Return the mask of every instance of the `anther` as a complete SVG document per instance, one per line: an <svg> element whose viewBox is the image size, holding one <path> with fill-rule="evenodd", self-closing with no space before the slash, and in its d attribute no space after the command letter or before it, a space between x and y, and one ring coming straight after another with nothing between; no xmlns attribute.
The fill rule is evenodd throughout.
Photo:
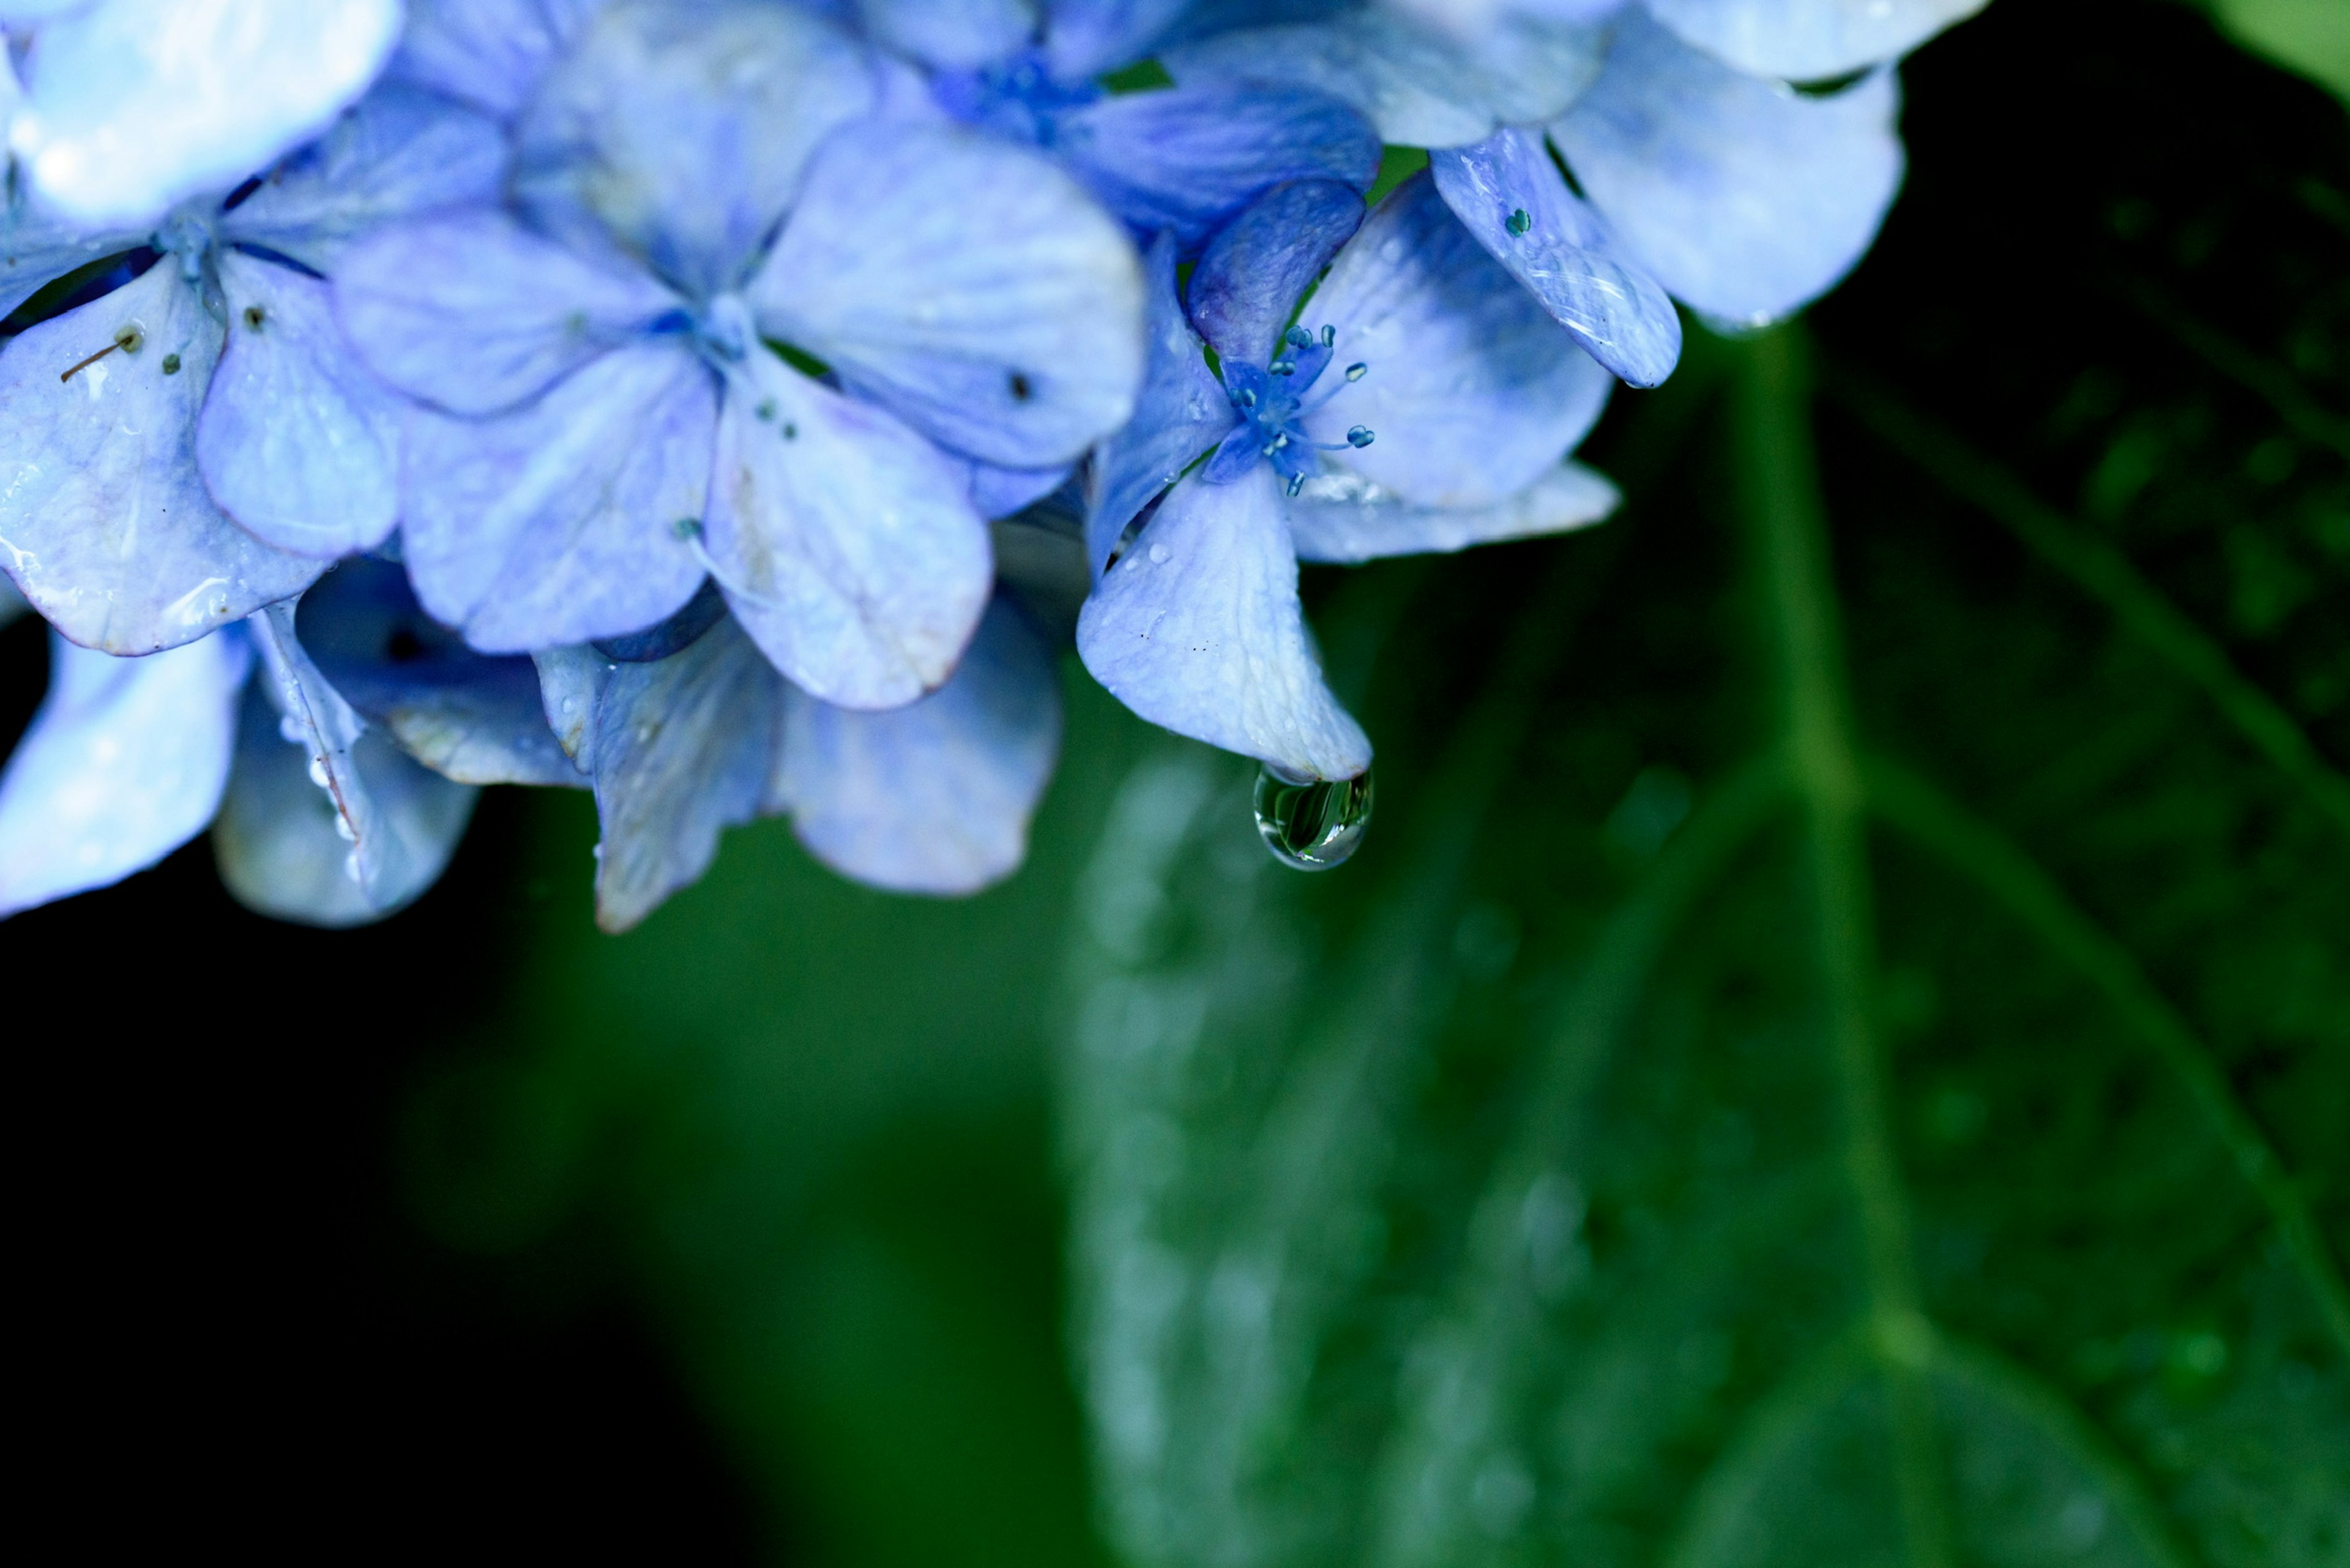
<svg viewBox="0 0 2350 1568"><path fill-rule="evenodd" d="M1287 496L1294 498L1301 493L1305 482L1305 474L1301 473L1291 476L1286 490Z"/></svg>
<svg viewBox="0 0 2350 1568"><path fill-rule="evenodd" d="M1284 341L1290 347L1302 348L1311 347L1315 341L1312 333L1299 326L1292 326L1284 333Z"/></svg>
<svg viewBox="0 0 2350 1568"><path fill-rule="evenodd" d="M266 319L266 312L263 306L258 304L248 306L242 314L248 327L255 331L261 330Z"/></svg>
<svg viewBox="0 0 2350 1568"><path fill-rule="evenodd" d="M61 383L68 382L81 370L118 350L136 354L144 345L143 330L132 324L119 330L111 344L74 365L59 375Z"/></svg>
<svg viewBox="0 0 2350 1568"><path fill-rule="evenodd" d="M182 368L182 361L180 356L175 353L166 355L161 362L161 371L165 376L176 375Z"/></svg>
<svg viewBox="0 0 2350 1568"><path fill-rule="evenodd" d="M1321 341L1324 348L1334 348L1336 335L1335 325L1326 325L1323 327Z"/></svg>
<svg viewBox="0 0 2350 1568"><path fill-rule="evenodd" d="M1349 383L1359 381L1367 373L1367 364L1359 362L1346 368L1345 379Z"/></svg>
<svg viewBox="0 0 2350 1568"><path fill-rule="evenodd" d="M1506 221L1505 227L1513 236L1523 236L1530 231L1533 220L1530 213L1523 207L1513 211Z"/></svg>
<svg viewBox="0 0 2350 1568"><path fill-rule="evenodd" d="M1375 439L1375 432L1367 426L1357 425L1349 429L1347 438L1349 445L1357 449L1365 448L1372 444Z"/></svg>

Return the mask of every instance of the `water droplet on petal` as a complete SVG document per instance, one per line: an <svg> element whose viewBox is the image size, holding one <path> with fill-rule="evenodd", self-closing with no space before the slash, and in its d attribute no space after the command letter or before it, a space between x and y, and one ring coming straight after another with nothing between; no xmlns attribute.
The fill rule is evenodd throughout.
<svg viewBox="0 0 2350 1568"><path fill-rule="evenodd" d="M344 869L346 877L355 884L363 883L364 879L361 859L358 851L354 849L345 857Z"/></svg>
<svg viewBox="0 0 2350 1568"><path fill-rule="evenodd" d="M348 817L338 812L336 816L335 826L338 836L348 843L356 844L358 836Z"/></svg>
<svg viewBox="0 0 2350 1568"><path fill-rule="evenodd" d="M1153 564L1164 566L1171 559L1170 553L1163 544L1154 544L1149 547L1149 556Z"/></svg>
<svg viewBox="0 0 2350 1568"><path fill-rule="evenodd" d="M324 759L314 755L308 763L308 774L314 784L321 789L328 789L329 785L329 776Z"/></svg>
<svg viewBox="0 0 2350 1568"><path fill-rule="evenodd" d="M300 744L306 742L307 734L302 723L290 713L280 717L278 727L282 738L289 744Z"/></svg>
<svg viewBox="0 0 2350 1568"><path fill-rule="evenodd" d="M1346 862L1360 846L1373 817L1373 784L1369 771L1349 780L1331 781L1299 776L1268 763L1262 767L1254 790L1254 812L1259 833L1274 857L1287 867L1305 871L1326 870Z"/></svg>

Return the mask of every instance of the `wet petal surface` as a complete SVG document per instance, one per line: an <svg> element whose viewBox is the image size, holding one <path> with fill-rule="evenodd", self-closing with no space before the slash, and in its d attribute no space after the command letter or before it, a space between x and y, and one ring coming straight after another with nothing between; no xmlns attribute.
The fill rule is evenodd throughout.
<svg viewBox="0 0 2350 1568"><path fill-rule="evenodd" d="M1353 564L1392 556L1450 551L1590 526L1613 514L1622 499L1619 490L1603 475L1581 463L1566 462L1539 477L1524 490L1487 506L1458 508L1417 506L1354 473L1339 472L1309 479L1287 508L1294 539L1301 561Z"/></svg>

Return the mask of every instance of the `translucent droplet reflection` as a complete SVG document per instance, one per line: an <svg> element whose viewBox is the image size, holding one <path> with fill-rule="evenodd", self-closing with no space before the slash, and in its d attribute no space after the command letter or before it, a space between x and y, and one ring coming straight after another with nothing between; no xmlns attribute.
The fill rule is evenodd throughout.
<svg viewBox="0 0 2350 1568"><path fill-rule="evenodd" d="M1308 871L1327 870L1346 862L1359 846L1369 826L1373 810L1373 784L1369 771L1349 780L1327 781L1294 774L1268 763L1262 767L1254 790L1254 812L1259 833L1275 857L1293 868Z"/></svg>

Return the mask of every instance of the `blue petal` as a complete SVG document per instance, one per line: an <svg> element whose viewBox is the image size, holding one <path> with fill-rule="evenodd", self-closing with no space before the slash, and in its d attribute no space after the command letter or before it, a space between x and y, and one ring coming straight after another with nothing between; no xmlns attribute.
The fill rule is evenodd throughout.
<svg viewBox="0 0 2350 1568"><path fill-rule="evenodd" d="M598 639L591 645L595 652L614 663L655 662L681 651L708 632L728 611L724 593L714 580L705 579L685 604L663 620L645 629L614 638Z"/></svg>
<svg viewBox="0 0 2350 1568"><path fill-rule="evenodd" d="M1142 371L1140 269L1129 241L1070 177L1035 153L960 128L874 123L837 134L814 160L800 202L750 293L763 329L828 361L849 389L865 392L942 444L993 464L1030 469L1070 462L1130 415Z"/></svg>
<svg viewBox="0 0 2350 1568"><path fill-rule="evenodd" d="M872 108L876 85L863 51L837 29L793 7L737 2L700 5L614 5L591 24L572 53L552 71L516 127L513 190L539 224L589 254L614 244L691 295L703 297L740 285L798 189L808 157L828 131Z"/></svg>
<svg viewBox="0 0 2350 1568"><path fill-rule="evenodd" d="M1503 16L1473 38L1465 38L1388 10L1377 9L1321 23L1233 30L1166 50L1160 57L1174 79L1186 86L1234 81L1257 81L1308 88L1351 104L1369 119L1386 142L1431 148L1462 145L1482 140L1502 125L1542 121L1564 110L1596 76L1606 35L1603 25Z"/></svg>
<svg viewBox="0 0 2350 1568"><path fill-rule="evenodd" d="M199 420L194 453L214 501L248 531L280 549L329 559L380 545L397 523L400 404L352 356L333 315L328 285L284 267L228 251L218 258L218 275L229 311L227 342Z"/></svg>
<svg viewBox="0 0 2350 1568"><path fill-rule="evenodd" d="M408 0L409 26L389 74L478 107L502 119L511 119L527 100L549 68L607 0Z"/></svg>
<svg viewBox="0 0 2350 1568"><path fill-rule="evenodd" d="M496 212L475 211L393 228L356 247L341 260L335 284L337 311L352 343L374 371L404 393L454 413L484 416L514 408L616 345L641 337L650 324L679 307L679 298L641 274L594 265Z"/></svg>
<svg viewBox="0 0 2350 1568"><path fill-rule="evenodd" d="M593 765L595 719L606 684L620 666L587 643L538 650L531 655L539 679L542 712L560 748L583 775Z"/></svg>
<svg viewBox="0 0 2350 1568"><path fill-rule="evenodd" d="M671 660L615 668L606 680L592 735L592 769L602 834L596 883L598 925L607 931L623 931L639 923L671 893L697 879L713 860L723 829L754 819L767 795L779 746L783 682L741 629L728 620Z"/></svg>
<svg viewBox="0 0 2350 1568"><path fill-rule="evenodd" d="M1814 99L1732 70L1636 15L1627 15L1601 83L1551 132L1586 191L1633 255L1677 296L1705 315L1742 326L1758 326L1793 311L1834 286L1867 250L1902 181L1904 157L1897 129L1899 88L1890 71L1877 72L1832 96Z"/></svg>
<svg viewBox="0 0 2350 1568"><path fill-rule="evenodd" d="M987 531L954 464L885 410L827 389L757 349L736 370L728 388L712 484L708 546L736 616L778 669L802 688L831 703L862 709L899 707L943 684L984 610L993 573Z"/></svg>
<svg viewBox="0 0 2350 1568"><path fill-rule="evenodd" d="M484 652L515 652L632 632L659 622L691 598L704 573L675 524L703 514L717 414L711 373L672 340L608 353L518 412L483 421L448 419L419 410L410 419L403 471L403 541L410 574L427 609Z"/></svg>
<svg viewBox="0 0 2350 1568"><path fill-rule="evenodd" d="M249 644L234 629L145 659L124 659L75 647L53 632L50 691L0 777L0 917L114 882L157 862L203 830L218 808L234 747L238 695L252 665Z"/></svg>
<svg viewBox="0 0 2350 1568"><path fill-rule="evenodd" d="M43 212L12 184L0 197L0 319L12 313L43 286L91 262L143 244L147 231L131 228L91 233Z"/></svg>
<svg viewBox="0 0 2350 1568"><path fill-rule="evenodd" d="M846 877L893 892L942 896L972 894L1014 872L1025 855L1029 822L1053 772L1060 742L1061 714L1055 673L1040 640L1013 608L999 600L990 610L951 682L913 705L878 714L832 707L795 689L786 693L785 741L775 803L789 808L799 838L817 858Z"/></svg>
<svg viewBox="0 0 2350 1568"><path fill-rule="evenodd" d="M1177 485L1116 568L1107 574L1081 614L1076 639L1080 657L1097 680L1139 716L1170 730L1311 776L1343 780L1361 774L1372 759L1367 737L1328 691L1300 607L1290 535L1273 470L1261 463L1236 483L1212 485L1195 473Z"/></svg>
<svg viewBox="0 0 2350 1568"><path fill-rule="evenodd" d="M228 241L264 246L322 274L330 274L353 241L393 220L445 208L494 202L499 195L506 151L504 135L494 119L432 95L391 84L373 91L316 142L287 160L221 221L221 233Z"/></svg>
<svg viewBox="0 0 2350 1568"><path fill-rule="evenodd" d="M1110 97L1057 117L1053 151L1114 213L1141 234L1174 230L1187 252L1197 248L1215 228L1261 192L1287 181L1327 179L1367 191L1376 178L1382 152L1378 134L1359 114L1340 100L1312 92L1234 83Z"/></svg>
<svg viewBox="0 0 2350 1568"><path fill-rule="evenodd" d="M347 561L303 597L297 610L296 632L322 674L368 722L381 727L408 754L447 778L471 784L520 784L585 787L587 782L559 744L541 709L539 679L530 659L481 656L424 614L399 566L361 556Z"/></svg>
<svg viewBox="0 0 2350 1568"><path fill-rule="evenodd" d="M1010 469L972 461L967 466L972 504L982 517L992 519L1009 516L1054 493L1068 482L1075 465L1061 464L1041 469Z"/></svg>
<svg viewBox="0 0 2350 1568"><path fill-rule="evenodd" d="M398 42L400 0L107 0L45 24L28 63L27 98L11 130L11 142L45 202L81 223L134 221L157 215L181 197L231 184L323 129L372 81Z"/></svg>
<svg viewBox="0 0 2350 1568"><path fill-rule="evenodd" d="M0 561L37 609L71 640L112 653L142 654L186 643L306 587L324 563L278 551L237 527L213 504L199 475L192 450L198 408L222 350L222 328L167 263L102 298L26 331L0 352ZM62 380L61 375L93 353L111 348L135 327L137 349L116 349Z"/></svg>
<svg viewBox="0 0 2350 1568"><path fill-rule="evenodd" d="M1368 366L1360 381L1344 383L1304 425L1317 441L1341 445L1357 425L1375 432L1373 445L1339 453L1336 462L1418 504L1457 507L1492 505L1516 493L1558 462L1588 431L1604 406L1614 380L1457 222L1424 172L1397 190L1340 255L1305 312L1308 326L1335 326L1337 361Z"/></svg>
<svg viewBox="0 0 2350 1568"><path fill-rule="evenodd" d="M1682 342L1679 318L1663 287L1627 257L1597 213L1568 189L1537 133L1509 128L1472 147L1432 154L1431 174L1447 204L1488 253L1516 276L1592 356L1635 387L1660 384L1676 365Z"/></svg>
<svg viewBox="0 0 2350 1568"><path fill-rule="evenodd" d="M1213 238L1191 278L1187 296L1191 319L1222 358L1263 366L1268 361L1302 295L1365 221L1361 193L1346 184L1313 180L1280 187L1265 193Z"/></svg>
<svg viewBox="0 0 2350 1568"><path fill-rule="evenodd" d="M293 607L280 605L249 621L267 668L269 699L246 702L235 768L213 836L224 883L242 902L274 918L328 927L346 927L378 919L411 903L439 878L463 834L479 792L435 774L402 754L381 732L369 728L312 662L296 638Z"/></svg>
<svg viewBox="0 0 2350 1568"><path fill-rule="evenodd" d="M1620 493L1604 475L1572 461L1548 470L1525 489L1497 503L1482 507L1447 508L1418 506L1350 472L1311 477L1287 508L1297 556L1303 561L1352 564L1399 555L1456 551L1471 546L1550 534L1590 525L1607 518L1621 502Z"/></svg>
<svg viewBox="0 0 2350 1568"><path fill-rule="evenodd" d="M938 68L972 68L992 64L1029 44L1038 26L1036 0L856 0L868 32L880 43Z"/></svg>
<svg viewBox="0 0 2350 1568"><path fill-rule="evenodd" d="M1176 241L1164 234L1154 244L1147 263L1151 303L1146 327L1150 352L1143 390L1132 421L1097 447L1088 478L1085 548L1089 570L1097 576L1130 522L1202 452L1233 427L1236 417L1224 389L1206 363L1202 347L1175 296Z"/></svg>
<svg viewBox="0 0 2350 1568"><path fill-rule="evenodd" d="M1045 53L1052 73L1062 80L1081 80L1131 63L1149 54L1192 0L1051 0L1045 35Z"/></svg>
<svg viewBox="0 0 2350 1568"><path fill-rule="evenodd" d="M1897 57L1950 25L1979 11L1986 0L1646 0L1647 9L1690 43L1750 74L1800 81L1825 80Z"/></svg>

